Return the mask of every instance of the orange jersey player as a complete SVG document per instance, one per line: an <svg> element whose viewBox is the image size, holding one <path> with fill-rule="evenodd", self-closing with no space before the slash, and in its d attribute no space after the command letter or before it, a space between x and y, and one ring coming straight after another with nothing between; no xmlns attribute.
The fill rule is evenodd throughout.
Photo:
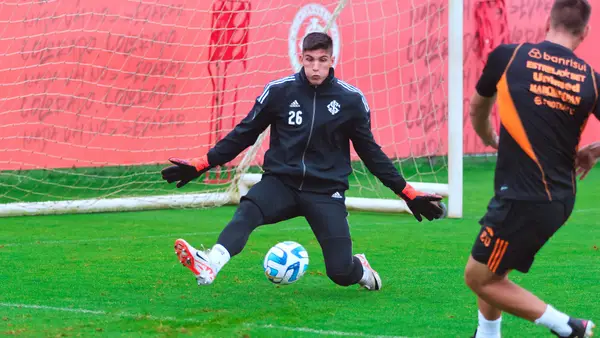
<svg viewBox="0 0 600 338"><path fill-rule="evenodd" d="M478 297L479 323L475 337L500 337L501 312L506 312L546 327L558 337L591 337L594 325L591 321L574 318L566 315L509 280L508 275L513 269L527 274L537 253L568 219L573 210L576 192L577 163L585 173L596 159L588 147L578 158L577 152L582 131L591 115L600 116L598 105L598 75L589 64L575 55L574 51L587 35L591 8L587 0L555 0L547 24L547 39L540 43L526 43L515 45L500 45L490 54L482 75L477 84L471 107L471 117L474 128L485 144L498 149L498 154L494 183L495 192L480 223L482 227L475 240L465 273L466 283ZM497 98L501 124L499 138L492 128L489 119L490 111Z"/></svg>

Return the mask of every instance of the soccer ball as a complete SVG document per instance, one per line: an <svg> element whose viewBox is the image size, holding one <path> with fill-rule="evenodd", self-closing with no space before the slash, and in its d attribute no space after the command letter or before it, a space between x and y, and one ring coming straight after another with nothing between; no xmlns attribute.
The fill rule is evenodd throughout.
<svg viewBox="0 0 600 338"><path fill-rule="evenodd" d="M443 219L447 217L448 211L446 205L442 201L438 201L440 202L437 202L439 206L443 211L443 213L441 217L438 219Z"/></svg>
<svg viewBox="0 0 600 338"><path fill-rule="evenodd" d="M265 274L269 281L276 284L286 285L291 284L299 280L305 273L308 267L309 262L308 253L302 245L292 241L285 241L277 244L270 249L265 256L263 264Z"/></svg>

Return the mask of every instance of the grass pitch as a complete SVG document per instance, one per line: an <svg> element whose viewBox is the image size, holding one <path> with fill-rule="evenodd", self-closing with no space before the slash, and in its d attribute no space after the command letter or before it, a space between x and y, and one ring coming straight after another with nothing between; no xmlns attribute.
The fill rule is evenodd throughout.
<svg viewBox="0 0 600 338"><path fill-rule="evenodd" d="M477 317L475 298L463 282L463 269L478 230L477 220L482 216L492 192L493 162L482 163L466 162L464 176L464 219L417 223L411 215L378 214L352 211L349 219L356 253L364 252L383 280L382 292L369 292L354 286L346 288L334 285L327 277L320 249L305 219L299 218L260 228L252 235L245 250L224 268L213 285L198 288L191 273L178 263L173 248L174 239L182 237L193 245L212 246L220 231L234 213L234 206L203 210L170 210L79 215L0 218L0 334L17 334L23 336L162 336L244 337L364 337L387 336L428 337L469 337L476 327ZM514 273L512 278L564 312L600 321L600 311L596 298L600 292L600 210L597 206L600 170L596 169L581 183L574 213L569 221L539 254L529 275ZM262 270L262 261L265 253L274 243L293 239L304 245L310 254L309 271L298 283L287 286L277 286L267 281ZM551 337L547 329L504 314L503 335L507 337Z"/></svg>

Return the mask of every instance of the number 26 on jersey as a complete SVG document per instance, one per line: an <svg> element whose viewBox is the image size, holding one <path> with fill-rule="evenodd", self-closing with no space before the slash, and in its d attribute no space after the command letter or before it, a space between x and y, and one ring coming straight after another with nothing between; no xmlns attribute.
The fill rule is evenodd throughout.
<svg viewBox="0 0 600 338"><path fill-rule="evenodd" d="M288 120L288 124L291 125L300 125L302 122L302 111L289 111L288 116L289 114Z"/></svg>

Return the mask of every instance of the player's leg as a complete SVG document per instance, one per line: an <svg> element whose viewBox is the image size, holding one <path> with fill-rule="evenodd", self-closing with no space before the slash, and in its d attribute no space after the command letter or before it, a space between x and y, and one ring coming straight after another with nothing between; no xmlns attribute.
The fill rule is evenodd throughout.
<svg viewBox="0 0 600 338"><path fill-rule="evenodd" d="M552 235L559 229L569 216L572 210L572 201L567 202L537 203L492 199L488 208L488 212L481 221L483 226L477 238L465 270L465 279L468 286L486 303L500 310L547 327L561 337L588 337L591 333L594 323L572 318L556 310L531 293L512 282L508 278L508 273L512 268L527 274L537 253Z"/></svg>
<svg viewBox="0 0 600 338"><path fill-rule="evenodd" d="M381 286L381 281L378 273L370 265L363 254L352 255L352 244L347 217L348 213L345 204L344 198L334 197L329 195L308 193L300 194L302 211L321 246L325 262L327 275L334 283L343 286L358 284L370 290L379 290Z"/></svg>
<svg viewBox="0 0 600 338"><path fill-rule="evenodd" d="M478 304L478 307L479 311L484 318L490 321L494 321L500 319L501 317L502 311L486 302L482 299L479 296L477 300Z"/></svg>
<svg viewBox="0 0 600 338"><path fill-rule="evenodd" d="M242 199L231 220L221 232L215 245L210 250L198 250L182 239L175 240L175 251L181 263L192 271L196 277L199 285L212 283L219 272L230 259L241 252L245 246L251 233L258 227L265 224L271 224L298 216L295 193L274 176L264 176L261 181L254 185Z"/></svg>
<svg viewBox="0 0 600 338"><path fill-rule="evenodd" d="M545 303L530 292L509 280L506 275L501 277L491 272L487 265L476 261L471 256L466 269L467 284L477 295L487 303L505 312L509 313L540 325L546 326L560 337L591 337L594 324L590 321L573 318L557 310L550 305ZM477 337L500 337L499 332L477 331Z"/></svg>
<svg viewBox="0 0 600 338"><path fill-rule="evenodd" d="M525 289L510 281L507 274L500 276L490 271L487 265L476 261L473 257L470 257L467 264L465 276L467 285L478 294L479 298L489 305L522 318L533 322L543 314L547 306L542 300Z"/></svg>
<svg viewBox="0 0 600 338"><path fill-rule="evenodd" d="M478 326L475 332L474 338L496 337L500 337L501 330L502 312L497 308L489 304L479 297L477 298L478 305Z"/></svg>

